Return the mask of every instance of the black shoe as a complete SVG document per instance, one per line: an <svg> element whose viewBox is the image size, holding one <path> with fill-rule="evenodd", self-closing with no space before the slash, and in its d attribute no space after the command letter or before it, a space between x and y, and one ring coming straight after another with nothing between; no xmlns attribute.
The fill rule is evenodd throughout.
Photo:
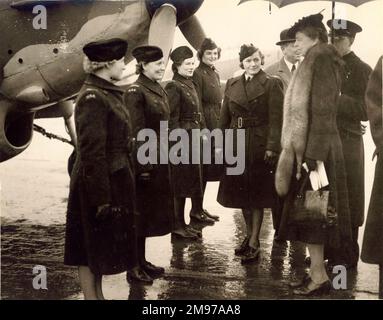
<svg viewBox="0 0 383 320"><path fill-rule="evenodd" d="M236 256L242 255L246 253L249 247L248 245L249 243L249 237L245 237L245 238L239 247L237 247L234 251Z"/></svg>
<svg viewBox="0 0 383 320"><path fill-rule="evenodd" d="M200 238L202 238L202 232L199 230L193 228L189 225L187 225L186 228L187 231L196 235Z"/></svg>
<svg viewBox="0 0 383 320"><path fill-rule="evenodd" d="M260 251L260 249L258 246L257 248L249 247L249 249L246 254L242 257L241 262L241 264L246 264L255 262L258 259Z"/></svg>
<svg viewBox="0 0 383 320"><path fill-rule="evenodd" d="M139 282L145 284L151 284L154 282L153 281L152 277L147 274L144 270L139 267L135 267L135 268L128 270L127 269L126 278L129 283L137 283Z"/></svg>
<svg viewBox="0 0 383 320"><path fill-rule="evenodd" d="M152 277L158 277L164 274L165 270L163 267L158 267L147 261L145 261L141 266L144 271Z"/></svg>
<svg viewBox="0 0 383 320"><path fill-rule="evenodd" d="M331 282L328 280L317 286L313 289L309 289L309 284L312 283L312 280L305 285L294 290L294 294L304 296L310 296L325 295L329 293L331 289Z"/></svg>
<svg viewBox="0 0 383 320"><path fill-rule="evenodd" d="M207 210L203 209L204 214L209 218L214 219L212 220L218 221L220 220L219 216L210 214Z"/></svg>
<svg viewBox="0 0 383 320"><path fill-rule="evenodd" d="M310 276L307 274L305 274L305 275L302 279L294 281L289 282L289 287L294 288L294 289L297 288L307 285L311 280Z"/></svg>
<svg viewBox="0 0 383 320"><path fill-rule="evenodd" d="M198 239L198 236L196 234L189 232L185 229L181 229L183 230L177 230L172 232L172 236L174 236L174 237L186 240L194 240Z"/></svg>
<svg viewBox="0 0 383 320"><path fill-rule="evenodd" d="M190 218L195 220L199 222L210 224L214 224L215 222L216 221L212 219L207 216L206 216L204 212L199 212L201 213L190 213Z"/></svg>

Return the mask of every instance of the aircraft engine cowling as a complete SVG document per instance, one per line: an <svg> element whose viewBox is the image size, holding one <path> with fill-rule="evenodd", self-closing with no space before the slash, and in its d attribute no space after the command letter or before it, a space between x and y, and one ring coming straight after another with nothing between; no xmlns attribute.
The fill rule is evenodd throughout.
<svg viewBox="0 0 383 320"><path fill-rule="evenodd" d="M33 134L33 128L34 112L30 113L20 113L14 110L10 111L11 104L7 105L4 101L0 101L1 106L0 111L0 163L15 156L25 150L30 145Z"/></svg>

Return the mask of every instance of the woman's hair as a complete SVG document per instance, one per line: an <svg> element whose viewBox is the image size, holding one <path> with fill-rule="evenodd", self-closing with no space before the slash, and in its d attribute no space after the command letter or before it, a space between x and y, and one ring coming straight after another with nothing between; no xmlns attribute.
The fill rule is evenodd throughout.
<svg viewBox="0 0 383 320"><path fill-rule="evenodd" d="M182 65L183 61L181 62L173 62L172 67L171 65L172 71L175 75L176 74L178 73L178 67L180 67Z"/></svg>
<svg viewBox="0 0 383 320"><path fill-rule="evenodd" d="M297 31L303 33L308 37L313 40L319 39L318 40L323 43L327 43L328 41L328 36L327 32L325 28L310 26L306 26L308 27L303 28L300 30Z"/></svg>
<svg viewBox="0 0 383 320"><path fill-rule="evenodd" d="M264 55L259 48L256 48L256 51L253 53L259 52L259 53L261 60L261 65L263 66L265 62L265 57ZM242 63L241 61L239 65L241 69L244 69L243 61Z"/></svg>
<svg viewBox="0 0 383 320"><path fill-rule="evenodd" d="M136 65L136 69L135 73L138 75L142 73L144 69L143 70L143 66L144 62L140 61L142 62L138 62Z"/></svg>
<svg viewBox="0 0 383 320"><path fill-rule="evenodd" d="M202 61L202 58L205 52L206 51L210 49L202 50L201 49L197 51L197 56L200 61ZM213 50L217 49L218 51L218 59L220 59L221 55L221 48L219 47L215 47L217 48L211 49L209 50Z"/></svg>
<svg viewBox="0 0 383 320"><path fill-rule="evenodd" d="M83 68L85 72L86 73L91 74L89 73L94 73L108 66L109 65L113 64L116 60L104 62L97 62L89 60L89 58L85 56L84 60L83 61Z"/></svg>

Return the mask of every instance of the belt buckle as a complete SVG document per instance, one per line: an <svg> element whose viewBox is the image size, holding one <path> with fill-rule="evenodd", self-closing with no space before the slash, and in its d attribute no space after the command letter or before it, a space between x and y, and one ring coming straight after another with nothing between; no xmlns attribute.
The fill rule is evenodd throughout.
<svg viewBox="0 0 383 320"><path fill-rule="evenodd" d="M238 117L237 122L237 124L238 128L242 128L243 124L243 118L242 117Z"/></svg>

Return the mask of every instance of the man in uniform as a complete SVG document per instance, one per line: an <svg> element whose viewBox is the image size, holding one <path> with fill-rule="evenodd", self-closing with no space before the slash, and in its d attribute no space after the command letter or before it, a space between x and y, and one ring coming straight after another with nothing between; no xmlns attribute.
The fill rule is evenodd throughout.
<svg viewBox="0 0 383 320"><path fill-rule="evenodd" d="M362 28L356 23L346 20L330 20L326 23L333 31L334 46L342 57L345 63L344 67L343 82L339 99L337 121L339 131L342 143L346 170L352 232L352 242L349 250L342 250L343 254L337 253L329 257L329 264L342 264L348 267L356 267L359 259L359 254L358 235L359 227L363 225L364 219L364 148L362 136L365 132L365 128L360 122L368 120L364 99L367 83L372 69L358 57L351 49L356 33L362 32Z"/></svg>

